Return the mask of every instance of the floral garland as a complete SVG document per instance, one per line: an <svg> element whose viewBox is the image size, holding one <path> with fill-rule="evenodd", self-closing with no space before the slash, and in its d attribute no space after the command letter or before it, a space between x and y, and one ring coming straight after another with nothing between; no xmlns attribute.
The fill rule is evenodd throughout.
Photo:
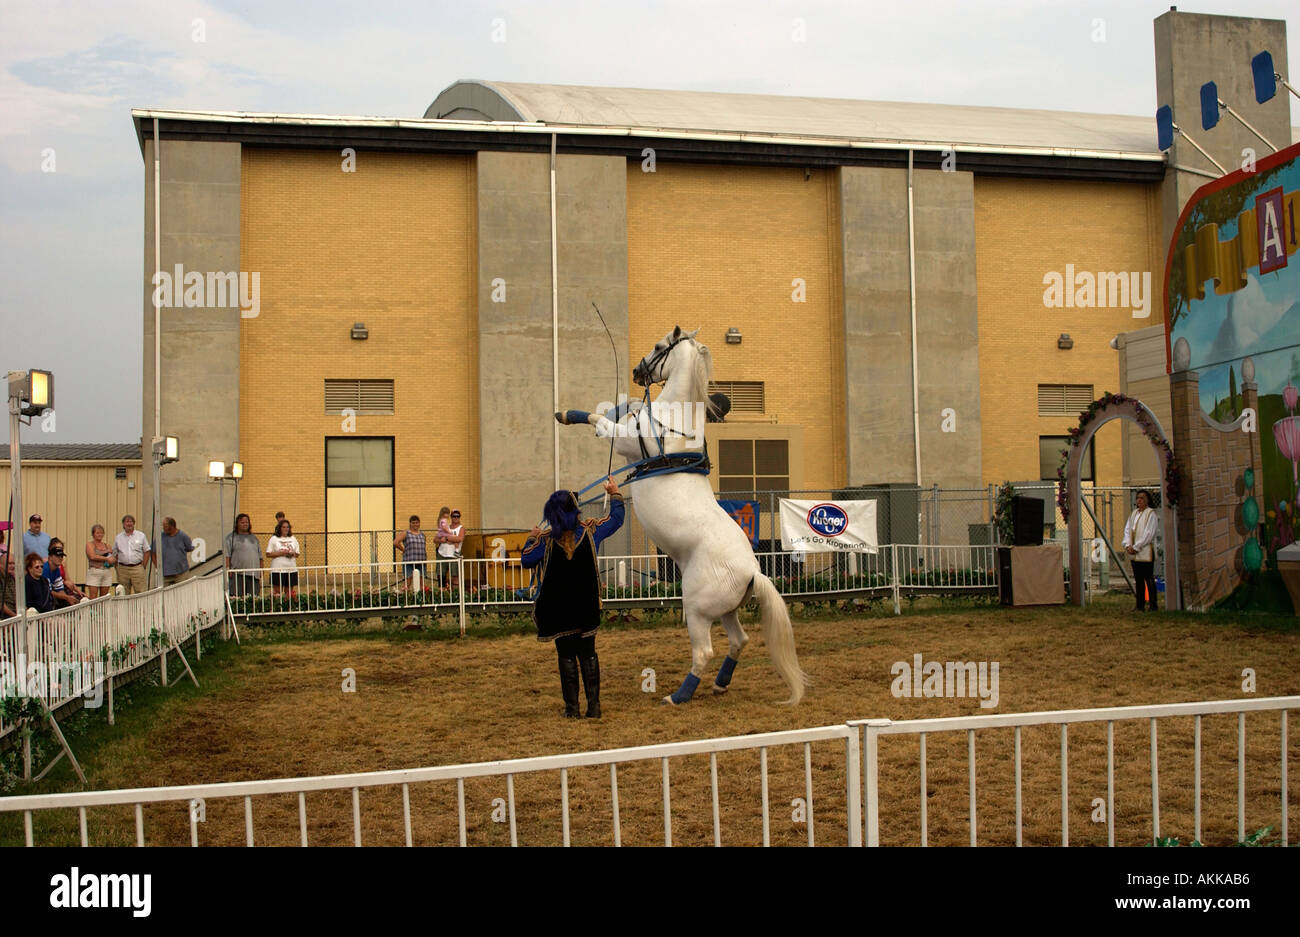
<svg viewBox="0 0 1300 937"><path fill-rule="evenodd" d="M1152 443L1162 448L1164 452L1164 495L1171 507L1178 504L1181 488L1181 477L1172 451L1167 441L1161 437L1137 399L1123 394L1112 394L1106 391L1100 399L1091 403L1086 411L1081 412L1078 426L1069 430L1070 448L1078 446L1088 425L1094 421L1099 411L1112 405L1128 405L1134 420ZM1070 449L1062 449L1061 453L1062 459L1057 472L1058 486L1057 505L1065 522L1069 524L1069 496L1066 470Z"/></svg>

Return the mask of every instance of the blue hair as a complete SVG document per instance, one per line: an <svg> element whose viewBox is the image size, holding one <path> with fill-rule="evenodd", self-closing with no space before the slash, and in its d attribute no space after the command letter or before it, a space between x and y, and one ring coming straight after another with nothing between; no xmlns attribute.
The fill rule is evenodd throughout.
<svg viewBox="0 0 1300 937"><path fill-rule="evenodd" d="M558 534L575 529L578 523L579 510L574 492L567 490L557 490L548 498L542 514L554 533Z"/></svg>

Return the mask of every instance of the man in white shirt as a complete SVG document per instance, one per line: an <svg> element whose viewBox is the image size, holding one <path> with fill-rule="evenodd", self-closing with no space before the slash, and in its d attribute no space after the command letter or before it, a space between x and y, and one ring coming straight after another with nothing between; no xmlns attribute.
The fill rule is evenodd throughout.
<svg viewBox="0 0 1300 937"><path fill-rule="evenodd" d="M149 542L143 533L135 529L135 518L128 514L122 518L123 531L115 537L114 551L117 561L117 580L128 595L147 591L148 585L147 565L152 558Z"/></svg>
<svg viewBox="0 0 1300 937"><path fill-rule="evenodd" d="M436 535L438 543L437 551L438 557L437 568L440 585L445 584L446 578L450 577L453 589L458 586L458 559L461 555L464 537L459 509L451 512L447 534L440 532Z"/></svg>
<svg viewBox="0 0 1300 937"><path fill-rule="evenodd" d="M1149 594L1149 611L1157 611L1156 588L1154 578L1154 540L1159 528L1158 514L1150 505L1150 498L1146 491L1138 491L1136 497L1137 508L1126 523L1123 540L1125 551L1131 560L1135 579L1136 605L1134 610L1140 612L1147 611L1145 597Z"/></svg>

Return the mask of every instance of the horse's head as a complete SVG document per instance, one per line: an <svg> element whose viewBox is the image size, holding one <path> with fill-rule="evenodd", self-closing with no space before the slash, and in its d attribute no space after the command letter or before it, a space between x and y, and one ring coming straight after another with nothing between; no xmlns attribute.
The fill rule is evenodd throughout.
<svg viewBox="0 0 1300 937"><path fill-rule="evenodd" d="M651 352L642 358L634 369L633 379L636 384L644 387L667 382L677 373L685 375L686 384L677 386L684 400L703 402L708 407L710 414L716 417L720 415L716 402L709 397L708 388L712 373L712 359L708 347L695 339L699 330L685 332L678 326L655 345Z"/></svg>
<svg viewBox="0 0 1300 937"><path fill-rule="evenodd" d="M686 355L691 350L701 348L694 340L698 330L685 332L677 325L673 331L669 333L655 345L651 352L644 356L634 369L633 380L639 387L666 382L675 370L684 364ZM687 348L678 350L685 343Z"/></svg>

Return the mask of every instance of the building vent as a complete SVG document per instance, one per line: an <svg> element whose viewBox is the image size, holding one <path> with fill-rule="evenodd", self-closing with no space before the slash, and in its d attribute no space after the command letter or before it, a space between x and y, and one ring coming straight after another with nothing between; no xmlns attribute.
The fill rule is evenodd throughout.
<svg viewBox="0 0 1300 937"><path fill-rule="evenodd" d="M338 414L347 408L359 415L394 414L394 380L357 380L325 379L325 413L330 414Z"/></svg>
<svg viewBox="0 0 1300 937"><path fill-rule="evenodd" d="M709 393L723 393L731 400L731 412L765 413L765 386L763 381L712 381L709 385Z"/></svg>
<svg viewBox="0 0 1300 937"><path fill-rule="evenodd" d="M1038 412L1040 416L1076 416L1087 408L1095 400L1093 385L1072 385L1038 384Z"/></svg>
<svg viewBox="0 0 1300 937"><path fill-rule="evenodd" d="M117 480L125 480L127 477L127 468L120 466L114 468L115 478Z"/></svg>

